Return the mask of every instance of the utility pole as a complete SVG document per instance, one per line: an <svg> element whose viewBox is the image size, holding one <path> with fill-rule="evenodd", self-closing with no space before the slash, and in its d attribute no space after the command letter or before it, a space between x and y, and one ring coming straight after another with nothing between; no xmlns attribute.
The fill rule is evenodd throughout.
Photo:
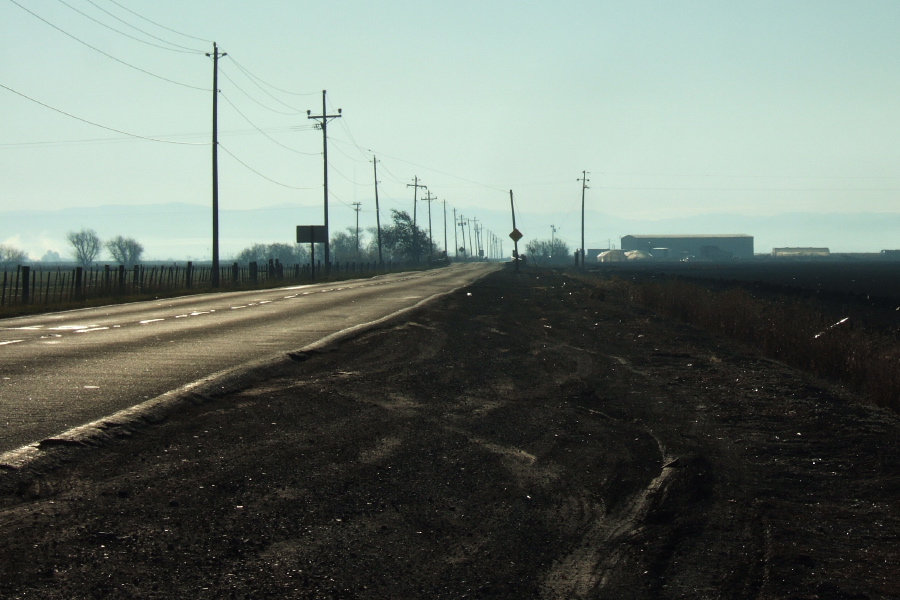
<svg viewBox="0 0 900 600"><path fill-rule="evenodd" d="M430 256L434 245L433 242L432 228L431 205L432 201L438 199L432 195L428 189L426 198L423 198L423 200L428 202L429 243L429 256Z"/></svg>
<svg viewBox="0 0 900 600"><path fill-rule="evenodd" d="M477 217L472 219L474 226L474 246L473 255L481 257L480 251L481 249L478 221Z"/></svg>
<svg viewBox="0 0 900 600"><path fill-rule="evenodd" d="M463 215L460 215L459 222L458 224L462 233L462 248L465 255L468 260L468 254L466 251L465 225L467 222Z"/></svg>
<svg viewBox="0 0 900 600"><path fill-rule="evenodd" d="M355 202L351 204L353 205L356 213L356 230L355 234L356 242L355 241L357 258L358 260L362 257L360 255L359 234L359 215L361 208L361 202Z"/></svg>
<svg viewBox="0 0 900 600"><path fill-rule="evenodd" d="M581 267L585 269L585 259L586 255L585 242L585 236L584 232L585 228L585 190L589 188L585 184L590 180L585 177L588 173L587 171L583 171L583 177L576 180L582 182L582 197L581 242Z"/></svg>
<svg viewBox="0 0 900 600"><path fill-rule="evenodd" d="M444 234L444 253L446 258L449 259L449 254L447 242L448 242L447 229L447 220L446 199L442 200L443 206L443 212Z"/></svg>
<svg viewBox="0 0 900 600"><path fill-rule="evenodd" d="M217 134L217 105L218 89L217 85L218 61L219 56L225 57L228 53L219 53L215 42L213 42L213 52L205 54L213 58L214 71L213 78L212 133L212 238L212 256L211 285L215 288L220 286L219 249L218 191L218 168L217 151L218 147Z"/></svg>
<svg viewBox="0 0 900 600"><path fill-rule="evenodd" d="M514 248L513 255L515 266L515 272L519 272L519 264L518 241L518 237L513 237L514 244ZM513 233L515 234L517 231L515 220L515 212L514 205L513 192L514 191L510 190L510 197L512 217L513 227Z"/></svg>
<svg viewBox="0 0 900 600"><path fill-rule="evenodd" d="M324 196L324 224L326 240L324 247L324 260L326 270L330 270L330 238L329 221L328 198L328 172L327 149L327 125L328 121L341 117L341 108L338 109L338 114L334 115L328 115L326 107L326 90L322 90L322 115L311 115L311 111L307 110L308 119L313 119L317 121L323 132L323 174Z"/></svg>
<svg viewBox="0 0 900 600"><path fill-rule="evenodd" d="M475 218L467 220L468 231L469 235L469 256L472 257L474 256L474 251L472 231L472 221Z"/></svg>
<svg viewBox="0 0 900 600"><path fill-rule="evenodd" d="M414 184L407 184L407 187L414 187L414 200L413 223L413 249L415 262L418 263L420 254L418 239L417 222L417 192L419 188L423 188L427 189L427 186L419 184L417 176L414 179Z"/></svg>
<svg viewBox="0 0 900 600"><path fill-rule="evenodd" d="M374 174L375 192L376 214L377 236L379 265L383 265L382 248L382 241L380 221L380 213L378 191L377 168L377 159L373 154L373 166Z"/></svg>
<svg viewBox="0 0 900 600"><path fill-rule="evenodd" d="M453 221L454 223L454 246L455 244L454 258L458 258L459 254L458 250L459 248L456 228L457 218L457 212L456 208L453 209L454 217Z"/></svg>

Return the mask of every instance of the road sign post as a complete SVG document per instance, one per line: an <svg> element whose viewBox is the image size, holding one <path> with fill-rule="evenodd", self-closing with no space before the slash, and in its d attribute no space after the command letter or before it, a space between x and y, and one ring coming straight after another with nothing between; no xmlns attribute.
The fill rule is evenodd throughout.
<svg viewBox="0 0 900 600"><path fill-rule="evenodd" d="M510 189L510 197L512 216L513 231L508 236L513 240L514 244L513 256L515 264L515 271L518 272L519 266L518 242L524 235L516 228L514 203L513 198L513 191Z"/></svg>
<svg viewBox="0 0 900 600"><path fill-rule="evenodd" d="M296 243L310 243L310 253L311 259L310 268L311 280L315 279L315 243L328 243L326 227L323 225L298 225L296 228Z"/></svg>

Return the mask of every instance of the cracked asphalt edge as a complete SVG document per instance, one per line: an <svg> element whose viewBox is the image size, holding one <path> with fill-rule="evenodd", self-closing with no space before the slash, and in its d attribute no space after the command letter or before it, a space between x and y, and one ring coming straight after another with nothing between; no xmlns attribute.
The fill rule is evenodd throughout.
<svg viewBox="0 0 900 600"><path fill-rule="evenodd" d="M494 271L489 271L462 286L432 295L410 306L369 322L359 324L330 334L297 350L286 352L249 362L217 372L110 415L0 454L0 492L7 492L20 488L22 484L71 460L86 449L103 447L173 416L183 409L239 392L284 373L288 367L319 353L325 352L339 344L350 341L370 331L390 326L408 317L410 313L431 302L470 286Z"/></svg>

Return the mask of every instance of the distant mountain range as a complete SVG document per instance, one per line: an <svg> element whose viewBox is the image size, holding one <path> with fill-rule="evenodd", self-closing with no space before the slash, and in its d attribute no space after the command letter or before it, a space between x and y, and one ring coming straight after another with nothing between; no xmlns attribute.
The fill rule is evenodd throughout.
<svg viewBox="0 0 900 600"><path fill-rule="evenodd" d="M900 213L790 213L768 216L749 216L737 214L709 214L669 219L627 219L589 211L585 217L585 239L587 248L618 247L621 236L632 234L748 234L754 236L756 253L769 253L774 247L827 246L833 252L874 252L900 248ZM208 259L211 255L211 208L180 203L135 206L121 205L54 210L14 210L0 212L0 242L26 251L34 259L39 259L49 251L68 258L70 250L65 240L66 233L86 227L94 229L103 240L119 235L135 238L145 246L145 259L181 261ZM255 209L220 211L220 255L226 260L253 243L294 242L296 224L322 224L322 209L314 207L272 206ZM566 241L573 250L580 245L580 212L517 213L517 227L525 236L519 247L533 239L550 239L552 224L557 228L556 236ZM509 210L469 209L464 213L503 241L504 254L510 254L512 243L507 236L513 227ZM339 206L332 208L329 215L332 232L355 226L355 213ZM444 245L443 213L439 205L432 208L433 239L440 246ZM455 241L452 211L448 217L447 241L450 248L462 243L458 227ZM363 212L359 226L364 230L375 225L374 214ZM427 217L421 209L418 215L420 225L427 229ZM382 225L389 224L389 211L382 210Z"/></svg>

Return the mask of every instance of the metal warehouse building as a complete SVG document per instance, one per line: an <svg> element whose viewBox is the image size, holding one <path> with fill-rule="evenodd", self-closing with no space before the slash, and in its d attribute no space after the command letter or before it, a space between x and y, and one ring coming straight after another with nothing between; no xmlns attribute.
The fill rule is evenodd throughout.
<svg viewBox="0 0 900 600"><path fill-rule="evenodd" d="M647 252L659 258L681 258L689 256L711 259L742 258L752 258L754 254L754 243L753 236L742 234L727 234L725 235L627 235L621 238L621 249L626 251L639 250Z"/></svg>

